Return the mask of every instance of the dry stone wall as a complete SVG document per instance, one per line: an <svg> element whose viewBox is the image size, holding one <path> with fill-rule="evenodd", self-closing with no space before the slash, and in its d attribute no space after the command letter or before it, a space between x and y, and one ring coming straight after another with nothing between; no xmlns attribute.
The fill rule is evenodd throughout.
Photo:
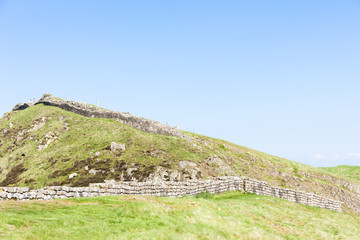
<svg viewBox="0 0 360 240"><path fill-rule="evenodd" d="M150 120L143 118L134 116L128 113L118 112L107 110L84 103L73 101L67 101L55 99L51 94L44 94L40 100L35 103L38 104L42 104L50 106L58 107L65 110L88 117L103 118L114 119L142 131L157 134L179 137L186 139L191 139L188 136L176 128L168 126L156 121ZM20 106L17 106L16 110L20 110Z"/></svg>
<svg viewBox="0 0 360 240"><path fill-rule="evenodd" d="M265 182L258 181L253 179L245 179L244 190L245 192L249 192L254 193L258 195L262 195L271 196L284 199L301 204L323 208L341 212L342 202L337 201L318 195L312 193L308 193L303 191L296 191L296 190L272 186Z"/></svg>
<svg viewBox="0 0 360 240"><path fill-rule="evenodd" d="M24 187L0 187L0 199L14 199L18 200L33 199L40 199L44 200L53 199L59 199L77 197L90 197L128 194L135 195L142 195L163 196L180 197L185 195L194 196L202 192L208 191L214 194L229 191L242 191L256 194L276 197L288 200L296 203L328 209L340 212L342 211L342 202L337 201L320 196L315 194L284 188L270 186L268 183L259 181L253 179L236 177L221 177L214 180L197 180L182 182L167 181L165 182L114 182L96 183L92 184L88 187L77 187L57 186L47 187L40 189L34 190Z"/></svg>

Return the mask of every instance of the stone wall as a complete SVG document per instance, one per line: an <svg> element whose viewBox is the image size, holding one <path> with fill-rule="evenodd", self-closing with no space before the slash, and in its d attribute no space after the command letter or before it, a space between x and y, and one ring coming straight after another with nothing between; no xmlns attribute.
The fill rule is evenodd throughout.
<svg viewBox="0 0 360 240"><path fill-rule="evenodd" d="M221 177L215 180L198 180L182 182L166 181L168 182L113 182L109 181L105 183L96 183L92 184L88 187L77 187L57 186L47 187L40 189L34 190L24 187L0 187L0 199L14 199L18 200L33 199L59 199L75 197L90 197L128 194L137 195L170 196L173 197L180 197L185 195L194 196L202 192L208 191L211 193L220 193L228 191L236 191L238 190L251 193L276 197L288 200L296 203L328 209L341 212L342 202L337 201L313 194L295 190L271 186L267 183L248 178L232 177Z"/></svg>
<svg viewBox="0 0 360 240"><path fill-rule="evenodd" d="M79 114L86 117L103 118L114 119L142 131L157 134L179 137L186 139L190 139L191 138L176 128L166 125L156 121L150 120L143 118L134 116L128 113L118 112L107 110L94 106L84 103L73 101L67 101L55 99L51 94L44 94L40 100L35 103L38 104L42 104L50 106L58 107L65 110ZM26 108L26 106L20 105L13 109L16 110L21 110Z"/></svg>
<svg viewBox="0 0 360 240"><path fill-rule="evenodd" d="M272 186L265 182L258 181L253 179L245 179L244 190L245 192L249 192L254 193L258 195L262 195L271 196L284 199L301 204L323 208L341 212L342 202L323 197L312 193L308 193L303 191L298 191L296 190Z"/></svg>

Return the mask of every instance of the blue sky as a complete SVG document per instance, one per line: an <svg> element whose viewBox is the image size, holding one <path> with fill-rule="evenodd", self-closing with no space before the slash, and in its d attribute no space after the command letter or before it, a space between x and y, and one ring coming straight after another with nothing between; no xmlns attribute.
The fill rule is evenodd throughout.
<svg viewBox="0 0 360 240"><path fill-rule="evenodd" d="M16 103L39 97L47 91L59 97L91 103L99 102L100 106L114 110L127 112L172 125L179 124L181 129L223 139L268 153L315 166L333 166L343 164L360 165L360 2L347 0L249 1L213 1L209 0L155 1L59 1L0 1L0 79L1 83L0 114L10 111Z"/></svg>

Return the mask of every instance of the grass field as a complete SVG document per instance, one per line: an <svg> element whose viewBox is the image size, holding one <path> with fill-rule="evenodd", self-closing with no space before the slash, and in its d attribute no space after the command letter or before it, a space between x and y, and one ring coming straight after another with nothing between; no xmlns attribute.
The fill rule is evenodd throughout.
<svg viewBox="0 0 360 240"><path fill-rule="evenodd" d="M139 196L118 196L47 201L25 201L21 202L5 201L0 201L0 239L134 239L358 239L360 235L360 220L358 216L293 203L285 200L269 197L246 194L239 192L230 192L219 195L211 196L205 194L203 198L190 197L178 198Z"/></svg>

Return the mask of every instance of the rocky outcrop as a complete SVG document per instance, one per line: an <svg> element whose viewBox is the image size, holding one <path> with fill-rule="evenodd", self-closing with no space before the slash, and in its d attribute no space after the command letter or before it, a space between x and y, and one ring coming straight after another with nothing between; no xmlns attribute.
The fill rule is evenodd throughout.
<svg viewBox="0 0 360 240"><path fill-rule="evenodd" d="M190 139L191 138L177 129L160 123L161 122L154 121L139 117L134 116L128 113L118 112L107 110L87 104L74 101L67 101L55 99L51 94L44 94L40 100L35 103L38 104L42 104L50 106L58 107L65 110L79 114L86 117L99 118L105 118L117 120L123 123L140 130L146 132L163 135L179 137L186 139Z"/></svg>
<svg viewBox="0 0 360 240"><path fill-rule="evenodd" d="M20 103L16 104L14 108L11 110L14 111L23 110L34 105L34 103Z"/></svg>
<svg viewBox="0 0 360 240"><path fill-rule="evenodd" d="M170 181L162 182L122 182L108 181L104 183L96 183L92 184L88 187L75 187L59 186L47 187L35 190L30 190L29 188L9 187L0 187L0 199L15 199L19 200L28 199L58 199L76 197L88 197L127 194L138 195L170 196L175 197L180 197L186 195L194 196L202 192L208 191L213 194L228 191L240 191L252 193L259 195L271 196L288 200L296 203L323 208L340 212L342 211L342 203L334 200L310 193L283 188L270 186L268 183L259 181L253 179L236 177L221 177L221 178L210 180L200 180L177 182Z"/></svg>

